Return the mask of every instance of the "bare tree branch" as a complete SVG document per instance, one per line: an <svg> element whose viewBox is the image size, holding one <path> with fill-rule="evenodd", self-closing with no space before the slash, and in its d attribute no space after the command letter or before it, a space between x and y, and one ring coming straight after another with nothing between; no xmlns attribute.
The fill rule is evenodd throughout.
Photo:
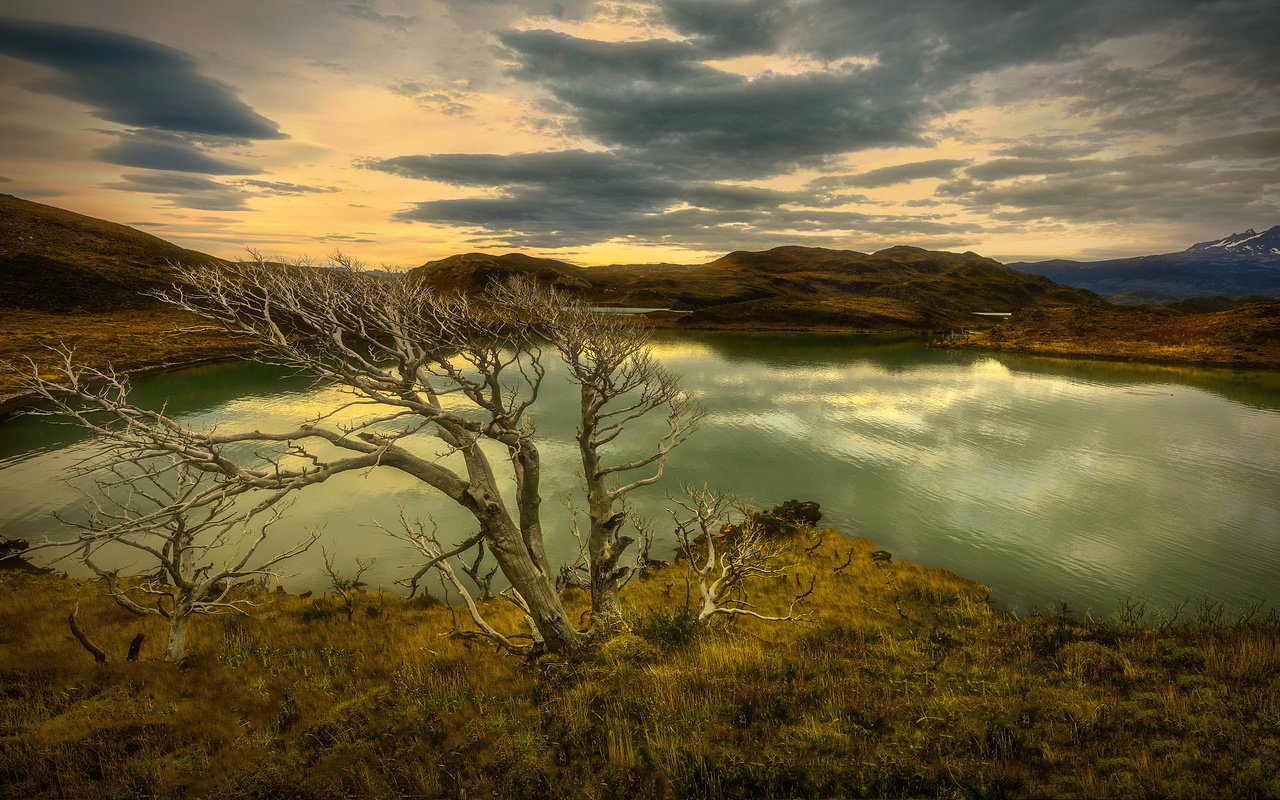
<svg viewBox="0 0 1280 800"><path fill-rule="evenodd" d="M678 380L658 363L651 351L651 331L645 322L625 315L604 313L579 300L527 280L515 280L494 289L493 298L504 307L535 321L540 332L553 344L580 390L578 443L585 484L590 525L586 547L592 599L590 635L606 636L627 628L619 598L620 589L630 578L632 569L618 565L622 555L634 539L622 534L626 513L620 507L628 493L658 481L664 474L668 455L694 431L704 411L681 388ZM610 461L606 450L622 436L628 423L665 408L667 431L645 455Z"/></svg>
<svg viewBox="0 0 1280 800"><path fill-rule="evenodd" d="M679 552L687 559L690 583L697 586L700 602L696 618L705 623L718 615L730 618L745 616L767 621L795 621L805 619L806 615L796 613L796 609L813 593L813 581L806 591L796 593L784 614L767 614L757 611L749 600L751 583L763 579L784 579L793 573L794 566L786 560L786 544L769 539L747 513L739 513L740 521L737 525L728 520L739 504L727 494L705 485L700 487L684 486L684 498L671 498L677 508L669 510L675 524Z"/></svg>
<svg viewBox="0 0 1280 800"><path fill-rule="evenodd" d="M241 486L212 479L173 455L150 456L143 454L111 461L95 480L96 491L86 494L89 504L87 520L71 523L79 532L72 542L45 542L40 547L67 548L105 582L110 595L118 604L135 615L162 615L169 623L166 660L183 658L188 621L195 614L244 613L250 601L230 595L237 585L275 575L274 566L304 551L316 540L318 533L272 555L257 556L268 532L284 511L284 506L260 503L247 509L236 501L244 493ZM98 566L98 555L109 550L142 554L145 565L138 580L122 584L118 571Z"/></svg>
<svg viewBox="0 0 1280 800"><path fill-rule="evenodd" d="M536 401L545 370L536 325L525 315L511 314L494 301L433 293L418 281L380 278L358 271L359 263L337 253L325 269L303 262L272 265L253 252L250 260L229 266L177 267L182 283L155 296L165 302L201 316L233 334L252 338L259 348L255 359L308 373L349 395L341 407L285 430L192 430L165 412L131 403L127 378L112 371L77 366L70 349L62 349L57 379L45 381L32 363L20 369L27 387L49 403L50 412L67 416L99 436L112 457L127 459L165 453L224 482L228 493L266 490L263 511L290 493L325 482L336 474L378 468L399 469L453 500L475 517L485 548L514 587L536 609L532 617L549 647L573 650L581 638L555 596L539 515L540 458L526 411ZM509 454L516 486L514 508L509 508L493 465L480 446L482 438L500 443ZM422 433L434 434L460 462L457 469L409 451L401 441ZM350 421L351 414L376 408L381 410Z"/></svg>

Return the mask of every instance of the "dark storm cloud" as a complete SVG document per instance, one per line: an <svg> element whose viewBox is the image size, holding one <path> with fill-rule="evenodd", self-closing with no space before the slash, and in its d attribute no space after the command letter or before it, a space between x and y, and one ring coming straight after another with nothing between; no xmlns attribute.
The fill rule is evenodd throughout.
<svg viewBox="0 0 1280 800"><path fill-rule="evenodd" d="M933 76L935 82L1020 64L1055 61L1077 55L1103 40L1133 35L1190 15L1201 3L1191 0L1131 0L1122 4L1108 0L1046 0L1011 3L1007 0L868 0L811 0L783 3L762 0L660 0L670 24L714 52L736 54L770 52L802 54L833 61L847 56L872 56L883 62L906 60L920 62L941 73Z"/></svg>
<svg viewBox="0 0 1280 800"><path fill-rule="evenodd" d="M196 173L212 175L235 175L258 174L263 171L256 167L213 157L204 152L187 137L162 131L135 130L119 134L117 142L93 153L96 159L108 163L126 166L168 171Z"/></svg>
<svg viewBox="0 0 1280 800"><path fill-rule="evenodd" d="M431 180L449 184L488 187L518 185L553 186L557 184L590 189L594 182L600 190L610 190L611 184L624 182L633 186L655 172L651 167L627 161L615 153L578 150L569 150L507 155L481 154L443 154L424 156L406 156L361 162L361 166L410 178Z"/></svg>
<svg viewBox="0 0 1280 800"><path fill-rule="evenodd" d="M1083 142L1066 137L1056 136L1041 136L1020 138L1017 143L999 147L992 154L1019 159L1044 160L1065 159L1076 158L1091 155L1104 147L1102 143Z"/></svg>
<svg viewBox="0 0 1280 800"><path fill-rule="evenodd" d="M788 11L775 0L667 0L661 4L668 22L677 30L696 37L708 52L721 56L730 56L775 51Z"/></svg>
<svg viewBox="0 0 1280 800"><path fill-rule="evenodd" d="M501 156L488 154L420 156L365 162L365 167L404 176L497 190L498 196L420 202L396 214L396 219L451 224L485 232L483 241L514 247L558 248L618 239L636 242L673 242L696 249L720 250L757 244L806 241L804 235L849 233L889 235L906 230L917 236L967 231L973 228L935 220L898 217L822 208L826 198L811 191L781 191L758 187L678 180L655 174L649 164L610 153L565 151ZM842 196L843 203L859 199Z"/></svg>
<svg viewBox="0 0 1280 800"><path fill-rule="evenodd" d="M638 217L662 211L679 203L681 184L658 176L646 164L629 161L613 153L574 150L504 156L487 154L414 156L364 162L364 167L403 176L457 185L498 189L501 196L423 202L397 214L396 219L444 222L487 230L515 242L537 242L539 246L556 246L575 241L603 241ZM732 204L729 191L716 195L709 191L707 201ZM741 204L743 196L731 198Z"/></svg>
<svg viewBox="0 0 1280 800"><path fill-rule="evenodd" d="M276 124L262 116L239 99L232 88L200 74L196 62L184 52L132 36L96 28L6 18L0 19L0 54L46 66L57 74L28 84L28 88L93 106L96 117L134 127L249 139L284 139Z"/></svg>
<svg viewBox="0 0 1280 800"><path fill-rule="evenodd" d="M831 188L845 186L872 188L888 186L926 178L947 178L953 175L958 169L972 163L967 160L943 159L935 159L890 166L855 174L830 176L815 180L809 185L815 188Z"/></svg>
<svg viewBox="0 0 1280 800"><path fill-rule="evenodd" d="M881 146L921 144L924 123L941 107L931 99L903 92L913 79L913 68L874 68L811 72L795 75L764 74L752 80L699 63L707 54L687 43L659 40L640 42L598 42L549 31L506 32L500 38L514 62L513 75L542 85L571 113L584 133L609 146L643 154L659 169L695 171L707 176L746 178L779 174L803 165L818 166L825 158L847 151Z"/></svg>
<svg viewBox="0 0 1280 800"><path fill-rule="evenodd" d="M1272 0L1237 0L1233 2L1201 2L1182 27L1189 44L1170 55L1170 66L1184 70L1226 70L1243 80L1268 90L1275 89L1275 70L1280 61L1280 38L1275 34L1280 28L1280 5Z"/></svg>
<svg viewBox="0 0 1280 800"><path fill-rule="evenodd" d="M674 241L712 248L764 237L778 241L828 227L854 235L954 237L974 229L939 218L895 219L840 209L866 199L833 191L850 187L879 188L922 178L944 179L934 199L916 198L915 207L928 208L944 200L1011 220L1185 219L1207 203L1219 214L1276 209L1266 198L1268 169L1217 170L1194 166L1197 159L1264 160L1278 151L1271 132L1219 136L1145 158L1103 160L1089 156L1108 149L1123 153L1137 131L1237 132L1240 122L1276 114L1275 81L1248 74L1249 67L1277 63L1274 0L966 0L795 0L658 0L652 5L683 38L603 43L549 30L509 30L497 35L511 76L539 88L568 132L591 139L605 150L510 155L425 155L369 161L364 166L404 176L487 190L487 196L418 203L396 217L464 225L510 245L563 247L620 238L635 241ZM983 163L944 157L816 180L800 194L725 183L770 178L802 168L824 168L863 149L928 145L943 114L988 101L982 94L1002 80L1010 103L1055 102L1093 126L1087 132L1012 140ZM802 71L744 76L716 67L715 59L752 55L794 57ZM1116 56L1143 34L1157 34L1167 61L1145 70L1128 67ZM1126 43L1105 51L1094 48L1112 40Z"/></svg>
<svg viewBox="0 0 1280 800"><path fill-rule="evenodd" d="M121 182L106 184L107 188L123 191L145 193L164 196L172 207L202 210L227 211L238 211L249 210L245 203L250 194L212 179L173 173L150 172L146 173L128 173L121 176Z"/></svg>
<svg viewBox="0 0 1280 800"><path fill-rule="evenodd" d="M560 193L588 204L605 203L612 207L649 210L686 203L698 207L720 209L773 208L783 204L812 201L812 193L784 192L765 188L673 179L655 171L653 165L642 159L627 158L616 153L570 150L506 155L480 154L446 154L430 156L408 156L361 162L361 166L406 177L429 180L455 185L501 189L508 199Z"/></svg>

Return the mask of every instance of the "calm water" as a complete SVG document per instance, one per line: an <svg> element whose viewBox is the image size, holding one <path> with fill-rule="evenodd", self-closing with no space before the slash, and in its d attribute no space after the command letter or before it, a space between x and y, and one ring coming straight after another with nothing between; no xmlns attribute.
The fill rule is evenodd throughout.
<svg viewBox="0 0 1280 800"><path fill-rule="evenodd" d="M700 432L673 456L666 480L635 495L637 504L665 532L665 494L684 482L708 481L766 506L794 497L821 502L826 523L874 540L900 558L941 566L991 585L995 602L1022 611L1062 602L1106 615L1125 594L1165 603L1208 596L1237 603L1275 603L1280 576L1280 374L996 356L930 350L917 340L877 340L847 336L671 335L659 342L659 356L711 410ZM433 516L445 541L459 540L472 529L469 519L398 472L377 470L303 491L278 537L282 542L319 527L325 547L342 560L373 559L368 582L387 588L412 570L413 556L402 544L369 527L370 517L391 525L401 512ZM291 424L324 411L339 395L275 369L236 361L138 381L139 399L163 403L192 424L234 428ZM0 424L0 534L30 538L61 530L52 513L75 516L84 502L61 476L92 449L77 429L25 417ZM555 372L549 376L537 420L545 466L543 507L554 553L571 553L563 498L575 491L574 388ZM323 589L319 549L286 566L290 590ZM436 452L438 441L423 439L421 453Z"/></svg>

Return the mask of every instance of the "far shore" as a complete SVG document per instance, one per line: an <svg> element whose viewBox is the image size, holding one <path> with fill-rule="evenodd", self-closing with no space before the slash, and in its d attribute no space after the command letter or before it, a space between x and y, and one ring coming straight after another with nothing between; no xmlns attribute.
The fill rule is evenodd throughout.
<svg viewBox="0 0 1280 800"><path fill-rule="evenodd" d="M955 333L914 329L847 327L837 325L750 321L746 324L679 324L685 315L662 310L644 314L658 329L719 332L872 335L906 335L932 338L937 347L1057 357L1224 368L1280 370L1280 335L1267 328L1270 316L1254 314L1251 342L1242 347L1233 337L1176 340L1152 335L1140 325L1127 336L1118 334L1113 320L1093 332L1072 332L1067 320L1042 319L1038 325L1015 327L1007 323L999 327ZM56 348L63 344L74 348L80 363L99 369L113 368L130 375L154 374L240 357L252 351L252 343L211 331L191 331L201 320L183 312L154 306L143 309L98 313L52 313L28 310L7 311L0 323L0 361L23 365L28 358L41 365L46 376L58 358ZM0 372L0 419L35 400L21 390L14 376ZM1193 315L1213 321L1215 315ZM1277 308L1280 304L1255 308Z"/></svg>

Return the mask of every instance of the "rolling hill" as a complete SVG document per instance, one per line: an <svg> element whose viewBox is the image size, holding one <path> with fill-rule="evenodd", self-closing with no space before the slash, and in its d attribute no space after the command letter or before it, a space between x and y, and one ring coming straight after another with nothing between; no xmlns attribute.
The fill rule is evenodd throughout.
<svg viewBox="0 0 1280 800"><path fill-rule="evenodd" d="M429 262L409 273L412 279L425 281L436 288L480 289L492 281L516 275L528 276L602 305L665 308L686 312L675 321L680 327L774 329L933 330L991 324L980 312L1005 312L1042 302L1093 304L1101 301L1087 292L1059 286L1046 279L1022 273L972 253L958 254L901 246L867 254L854 251L788 246L758 252L736 251L703 265L616 265L583 269L564 262L512 254L497 256L475 253Z"/></svg>
<svg viewBox="0 0 1280 800"><path fill-rule="evenodd" d="M656 324L692 329L910 332L959 331L975 334L955 344L991 349L1270 366L1280 365L1277 305L1255 305L1235 297L1202 298L1175 308L1119 309L1086 290L1067 287L972 253L949 253L899 245L872 253L785 245L765 251L734 251L702 265L644 264L583 268L566 262L517 254L469 253L429 262L409 272L409 277L445 291L479 291L492 282L516 275L532 277L601 306L659 308L680 312L650 314ZM0 308L6 309L0 358L40 353L48 343L71 342L91 361L133 367L218 357L244 349L248 344L213 336L162 336L158 333L190 324L190 317L150 301L140 292L170 283L171 263L218 260L128 227L0 194ZM1188 263L1225 258L1232 265L1265 263L1254 271L1263 276L1280 275L1280 256L1269 255L1280 227L1258 234L1251 231L1199 244L1176 256ZM1123 268L1103 262L1070 274L1100 276ZM1167 281L1169 259L1149 266ZM997 328L990 312L1016 312ZM1220 280L1211 293L1197 286L1192 294L1227 294ZM1248 294L1267 294L1251 283ZM989 336L975 332L994 327Z"/></svg>
<svg viewBox="0 0 1280 800"><path fill-rule="evenodd" d="M7 195L0 195L0 307L32 309L51 312L94 311L147 307L153 303L141 292L171 284L171 263L217 261L211 256L178 246L125 225L113 223Z"/></svg>

